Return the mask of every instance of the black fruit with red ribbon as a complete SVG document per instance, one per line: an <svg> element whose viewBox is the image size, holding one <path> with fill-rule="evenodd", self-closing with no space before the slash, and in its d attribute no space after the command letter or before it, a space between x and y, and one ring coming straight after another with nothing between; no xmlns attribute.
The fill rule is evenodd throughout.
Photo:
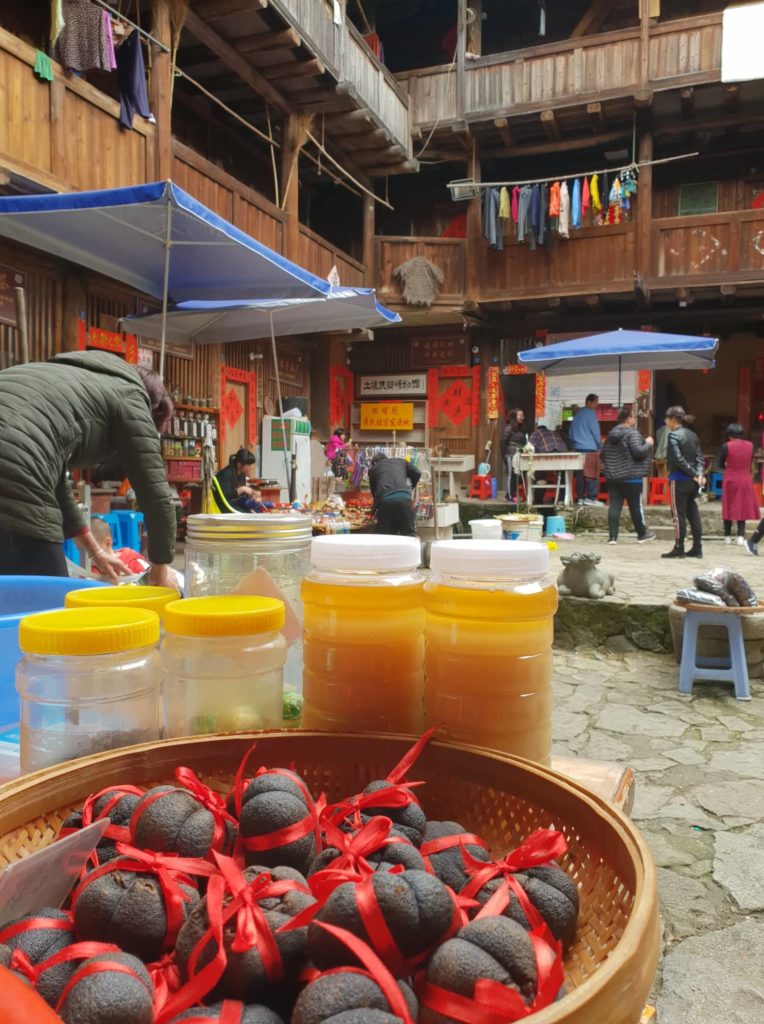
<svg viewBox="0 0 764 1024"><path fill-rule="evenodd" d="M63 823L59 836L61 838L78 831L96 821L108 818L110 823L105 834L96 847L95 855L89 860L89 866L96 866L118 856L116 841L129 841L129 824L133 811L143 795L144 791L134 786L126 785L110 787L88 797L80 810L71 813Z"/></svg>
<svg viewBox="0 0 764 1024"><path fill-rule="evenodd" d="M529 934L518 924L505 917L486 917L472 922L434 952L423 974L417 979L416 990L420 1005L419 1024L507 1024L529 1016L554 1002L562 985L562 964L558 951L537 934Z"/></svg>
<svg viewBox="0 0 764 1024"><path fill-rule="evenodd" d="M160 786L147 791L135 807L130 822L130 841L133 846L161 853L175 853L182 857L201 858L208 857L211 851L230 852L236 837L237 829L235 819L227 812L222 798L198 780L194 773L186 769L178 769L175 776L184 784L180 787Z"/></svg>
<svg viewBox="0 0 764 1024"><path fill-rule="evenodd" d="M435 821L429 820L427 824L422 845L420 851L432 873L458 894L470 879L465 866L462 850L466 850L475 861L490 862L490 855L484 842L479 836L467 832L460 824L450 821Z"/></svg>
<svg viewBox="0 0 764 1024"><path fill-rule="evenodd" d="M327 847L313 860L308 873L309 878L319 872L326 871L356 873L363 872L364 868L373 871L387 871L397 866L407 870L426 870L425 862L420 852L400 830L394 827L390 818L376 817L370 819L357 830L349 833L325 820L323 825Z"/></svg>
<svg viewBox="0 0 764 1024"><path fill-rule="evenodd" d="M315 902L303 876L289 868L251 867L242 872L232 859L217 856L216 861L221 873L210 880L206 896L192 912L180 932L176 947L176 957L187 986L179 994L180 1001L192 995L198 999L234 999L252 1001L294 983L306 962L306 927L285 931L279 930Z"/></svg>
<svg viewBox="0 0 764 1024"><path fill-rule="evenodd" d="M207 861L166 855L135 849L119 844L121 856L91 871L76 889L72 901L75 930L79 940L110 941L147 963L157 960L164 953L172 950L182 924L200 897L193 877L212 874L214 869Z"/></svg>
<svg viewBox="0 0 764 1024"><path fill-rule="evenodd" d="M236 1001L226 1001L209 1006L194 1008L185 1011L172 1018L168 1024L231 1024L283 1024L281 1018L267 1007L259 1005L249 1005Z"/></svg>
<svg viewBox="0 0 764 1024"><path fill-rule="evenodd" d="M55 956L75 941L74 927L70 913L53 908L43 908L37 912L25 915L5 925L0 931L0 943L10 948L12 955L19 952L35 967ZM55 966L45 973L38 987L43 998L54 1004L58 992L68 979L72 966L66 963ZM16 970L13 959L9 965Z"/></svg>
<svg viewBox="0 0 764 1024"><path fill-rule="evenodd" d="M138 959L124 952L113 952L98 955L85 961L74 971L60 996L56 1009L65 1024L152 1024L154 1019L153 988L146 968Z"/></svg>
<svg viewBox="0 0 764 1024"><path fill-rule="evenodd" d="M260 769L254 778L240 781L228 802L238 808L241 840L247 865L284 866L291 867L304 875L321 848L320 833L318 829L318 812L310 794L301 778L294 772L284 769Z"/></svg>
<svg viewBox="0 0 764 1024"><path fill-rule="evenodd" d="M437 879L425 871L400 872L374 873L356 882L344 882L332 890L308 928L308 953L316 967L323 970L356 962L351 951L319 925L328 924L344 929L367 943L395 977L406 977L422 964L436 946L456 932L461 921L454 894Z"/></svg>

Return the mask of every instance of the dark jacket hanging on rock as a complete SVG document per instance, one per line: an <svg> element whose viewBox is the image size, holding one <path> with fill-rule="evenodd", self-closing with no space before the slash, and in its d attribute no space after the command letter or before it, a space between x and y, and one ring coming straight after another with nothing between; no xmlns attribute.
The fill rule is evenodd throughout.
<svg viewBox="0 0 764 1024"><path fill-rule="evenodd" d="M49 362L24 364L0 371L0 525L13 533L55 543L80 533L85 526L66 480L67 468L91 468L117 451L144 513L149 539L149 559L156 564L170 564L174 554L176 519L156 426L153 422L148 394L135 369L113 354L102 352L76 352L59 355Z"/></svg>

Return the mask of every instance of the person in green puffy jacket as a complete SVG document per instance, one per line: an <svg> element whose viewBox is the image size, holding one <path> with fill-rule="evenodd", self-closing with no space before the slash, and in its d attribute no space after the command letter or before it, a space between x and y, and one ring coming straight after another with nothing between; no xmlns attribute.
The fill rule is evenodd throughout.
<svg viewBox="0 0 764 1024"><path fill-rule="evenodd" d="M111 581L128 572L117 556L102 549L86 526L67 482L67 470L90 468L114 454L118 454L144 514L148 534L149 582L158 585L171 585L169 569L174 557L176 518L158 436L173 413L173 404L159 376L107 352L73 352L59 355L47 362L21 365L0 371L0 574L68 576L62 542L71 537Z"/></svg>

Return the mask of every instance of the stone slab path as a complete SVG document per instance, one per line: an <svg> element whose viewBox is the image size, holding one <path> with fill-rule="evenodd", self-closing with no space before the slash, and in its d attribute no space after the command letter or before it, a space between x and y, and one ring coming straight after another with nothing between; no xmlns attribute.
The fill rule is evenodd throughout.
<svg viewBox="0 0 764 1024"><path fill-rule="evenodd" d="M691 699L676 694L678 668L671 657L640 652L622 654L582 649L555 652L554 753L630 763L637 775L636 799L632 817L648 840L657 863L663 930L662 958L651 1001L657 1008L659 1024L751 1024L764 1020L764 682L752 681L752 702L736 702L725 684L699 683Z"/></svg>

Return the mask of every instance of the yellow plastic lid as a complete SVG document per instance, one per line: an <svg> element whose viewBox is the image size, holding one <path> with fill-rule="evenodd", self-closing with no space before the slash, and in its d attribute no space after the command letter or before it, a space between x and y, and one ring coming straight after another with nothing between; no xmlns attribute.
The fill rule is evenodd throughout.
<svg viewBox="0 0 764 1024"><path fill-rule="evenodd" d="M74 656L85 655L103 655L133 650L154 645L158 642L160 622L158 615L154 611L131 608L107 608L100 607L70 609L40 613L22 619L19 628L19 645L22 651L29 654Z"/></svg>
<svg viewBox="0 0 764 1024"><path fill-rule="evenodd" d="M167 632L181 636L206 638L244 636L281 630L285 623L284 602L275 599L250 596L210 596L176 601L165 606L163 613L164 626Z"/></svg>
<svg viewBox="0 0 764 1024"><path fill-rule="evenodd" d="M146 609L161 613L166 604L178 600L178 591L170 587L132 585L90 588L70 591L66 596L65 608L94 607L131 608Z"/></svg>

